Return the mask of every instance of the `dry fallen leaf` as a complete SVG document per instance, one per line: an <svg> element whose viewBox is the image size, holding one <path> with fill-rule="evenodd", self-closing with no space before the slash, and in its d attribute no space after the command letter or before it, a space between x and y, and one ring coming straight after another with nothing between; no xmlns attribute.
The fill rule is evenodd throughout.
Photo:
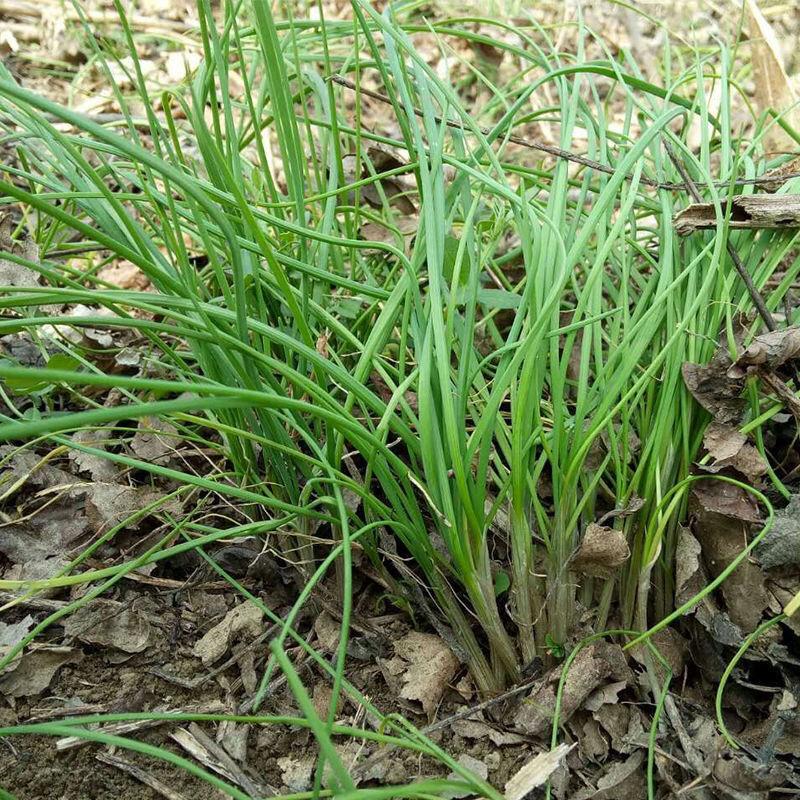
<svg viewBox="0 0 800 800"><path fill-rule="evenodd" d="M712 465L703 467L707 471L716 472L728 466L740 471L751 483L768 471L768 465L755 446L748 442L747 437L734 425L712 421L708 426L704 435L704 445L709 455L715 460Z"/></svg>
<svg viewBox="0 0 800 800"><path fill-rule="evenodd" d="M728 371L732 362L726 349L719 349L709 363L703 365L691 363L683 363L682 372L685 385L696 401L720 423L735 423L740 419L746 403L741 396L744 388L744 380L729 378Z"/></svg>
<svg viewBox="0 0 800 800"><path fill-rule="evenodd" d="M751 525L760 523L760 515L749 493L735 485L712 480L695 483L690 500L690 513L693 519L693 530L701 547L703 561L712 578L716 578L739 554L747 543ZM765 578L760 568L749 560L745 560L723 583L720 590L731 620L746 633L752 632L760 621L762 612L768 605L769 600L765 585Z"/></svg>
<svg viewBox="0 0 800 800"><path fill-rule="evenodd" d="M791 326L783 329L767 332L756 336L752 342L737 359L734 365L728 372L734 379L744 375L748 372L750 367L756 367L761 370L775 371L788 361L796 359L800 356L800 326Z"/></svg>
<svg viewBox="0 0 800 800"><path fill-rule="evenodd" d="M774 110L777 114L784 112L783 119L796 129L800 128L800 115L796 106L797 96L784 68L779 41L772 26L768 23L755 0L745 0L749 34L751 41L751 55L755 88L753 98L760 111ZM776 123L772 123L764 136L764 145L767 152L794 151L797 143Z"/></svg>
<svg viewBox="0 0 800 800"><path fill-rule="evenodd" d="M66 635L87 643L115 648L127 653L139 653L146 649L151 639L152 627L143 615L133 609L124 609L118 613L111 609L102 607L84 606L68 616L64 623L64 630Z"/></svg>
<svg viewBox="0 0 800 800"><path fill-rule="evenodd" d="M230 611L223 620L208 631L195 645L193 651L194 655L200 658L204 665L210 665L219 659L227 652L232 638L241 631L251 640L255 638L263 631L263 612L254 604L248 600Z"/></svg>
<svg viewBox="0 0 800 800"><path fill-rule="evenodd" d="M179 440L177 427L168 422L156 417L149 416L139 419L136 433L130 443L130 447L139 458L150 463L161 464L167 461L174 452Z"/></svg>
<svg viewBox="0 0 800 800"><path fill-rule="evenodd" d="M11 664L10 668L0 677L0 694L15 698L35 696L47 688L59 669L66 664L80 662L84 656L81 652L68 647L48 647L29 651Z"/></svg>
<svg viewBox="0 0 800 800"><path fill-rule="evenodd" d="M773 525L756 549L756 557L763 568L770 569L781 567L795 566L800 564L800 495L796 494L791 497L788 506L775 512Z"/></svg>
<svg viewBox="0 0 800 800"><path fill-rule="evenodd" d="M643 767L644 761L644 754L640 749L633 753L623 762L613 762L602 776L597 780L596 789L589 787L576 793L574 800L619 800L623 798L627 800L644 800L646 796L646 780Z"/></svg>
<svg viewBox="0 0 800 800"><path fill-rule="evenodd" d="M534 789L544 785L575 745L561 744L554 749L539 754L529 761L516 773L509 780L505 786L505 800L521 800L525 797Z"/></svg>
<svg viewBox="0 0 800 800"><path fill-rule="evenodd" d="M445 690L459 667L458 659L440 638L432 634L412 631L393 644L397 655L393 658L382 662L381 666L388 680L399 680L401 686L399 694L401 698L419 702L430 719L433 715Z"/></svg>
<svg viewBox="0 0 800 800"><path fill-rule="evenodd" d="M630 556L630 550L625 536L622 531L598 524L591 523L587 527L578 550L571 562L571 567L574 571L593 576L607 578L613 575L615 569L622 565Z"/></svg>
<svg viewBox="0 0 800 800"><path fill-rule="evenodd" d="M312 755L306 755L296 758L288 755L277 759L277 764L281 773L281 778L284 784L291 792L296 793L304 792L312 788L312 778L317 759Z"/></svg>
<svg viewBox="0 0 800 800"><path fill-rule="evenodd" d="M582 649L571 664L564 686L561 705L560 722L565 722L582 706L589 695L610 677L618 681L629 680L631 674L621 649L616 645L605 643L597 643ZM513 718L512 725L516 731L533 736L541 734L552 724L552 717L556 702L556 688L563 667L558 666L549 672L547 678L520 706Z"/></svg>
<svg viewBox="0 0 800 800"><path fill-rule="evenodd" d="M39 248L33 240L28 238L17 240L12 239L11 234L14 228L14 221L10 214L0 215L0 253L7 253L22 257L30 262L38 263L39 257ZM0 258L0 286L9 286L33 288L39 285L40 279L39 273L25 266L8 259Z"/></svg>

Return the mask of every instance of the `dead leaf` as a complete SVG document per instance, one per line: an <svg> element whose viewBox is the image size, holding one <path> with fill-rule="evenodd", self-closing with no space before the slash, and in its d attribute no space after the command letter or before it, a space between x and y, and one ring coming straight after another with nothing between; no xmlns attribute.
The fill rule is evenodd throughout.
<svg viewBox="0 0 800 800"><path fill-rule="evenodd" d="M741 397L744 387L744 379L733 379L727 374L732 362L727 350L720 348L709 363L704 365L689 363L683 364L682 371L685 385L696 401L705 409L710 412L718 423L735 423L740 420L746 401Z"/></svg>
<svg viewBox="0 0 800 800"><path fill-rule="evenodd" d="M0 694L16 698L37 695L47 689L60 668L67 664L80 662L84 656L81 652L68 647L44 647L23 653L22 657L13 662L9 668L0 678Z"/></svg>
<svg viewBox="0 0 800 800"><path fill-rule="evenodd" d="M9 253L23 258L31 263L39 263L39 248L31 238L13 239L12 234L16 226L13 217L9 214L1 214L0 219L0 253ZM39 273L28 267L0 257L0 286L11 286L25 288L31 288L39 285L41 277Z"/></svg>
<svg viewBox="0 0 800 800"><path fill-rule="evenodd" d="M708 426L704 435L704 445L709 455L715 460L712 465L703 467L706 471L716 472L727 467L731 467L741 473L752 483L768 471L768 465L755 446L748 442L747 437L736 427L729 424L712 421Z"/></svg>
<svg viewBox="0 0 800 800"><path fill-rule="evenodd" d="M70 450L69 457L80 472L88 472L94 481L103 482L113 482L119 476L119 472L114 462L102 456L84 452L80 450ZM104 450L110 435L102 430L85 429L78 431L71 437L75 443L85 445L95 449Z"/></svg>
<svg viewBox="0 0 800 800"><path fill-rule="evenodd" d="M224 619L208 631L194 646L193 653L202 660L203 664L207 666L215 662L227 652L231 641L234 636L241 633L251 640L257 637L263 630L263 613L255 604L248 600L228 612Z"/></svg>
<svg viewBox="0 0 800 800"><path fill-rule="evenodd" d="M644 800L647 794L646 779L643 767L644 761L644 754L640 749L633 753L623 762L615 762L611 764L603 775L597 780L596 789L588 788L577 792L573 800L618 800L623 797L627 800Z"/></svg>
<svg viewBox="0 0 800 800"><path fill-rule="evenodd" d="M165 463L174 452L179 440L178 431L176 427L167 421L156 417L144 417L139 420L136 433L130 443L130 447L139 458L150 463L159 464Z"/></svg>
<svg viewBox="0 0 800 800"><path fill-rule="evenodd" d="M771 569L779 567L794 566L800 564L800 495L796 494L791 497L788 505L783 509L776 511L772 527L757 547L755 553L758 560L762 567L766 569Z"/></svg>
<svg viewBox="0 0 800 800"><path fill-rule="evenodd" d="M785 70L781 53L780 44L774 30L765 18L755 0L747 0L745 5L747 14L749 35L751 42L751 58L755 84L754 101L761 112L772 110L779 114L783 113L783 119L796 130L799 126L800 116L796 107L797 97ZM776 123L772 123L764 136L764 147L769 152L792 150L796 149L796 142Z"/></svg>
<svg viewBox="0 0 800 800"><path fill-rule="evenodd" d="M133 609L124 609L118 613L106 608L87 605L77 610L66 618L64 624L65 634L86 643L115 648L127 653L139 653L146 649L152 637L152 627L143 615Z"/></svg>
<svg viewBox="0 0 800 800"><path fill-rule="evenodd" d="M800 354L800 326L792 326L783 329L764 333L755 337L750 345L743 351L734 364L728 371L728 375L734 379L745 376L751 367L774 372L788 361L796 359Z"/></svg>
<svg viewBox="0 0 800 800"><path fill-rule="evenodd" d="M387 149L373 145L362 154L360 175L356 177L357 157L354 153L346 155L341 159L345 183L349 184L373 177L364 159L368 159L377 174L401 168L406 163ZM406 194L412 189L411 184L404 181L401 176L381 178L380 184L388 201L396 206L401 214L408 215L416 213L416 207ZM360 187L359 191L361 199L376 208L383 208L383 202L380 192L374 182ZM355 202L354 192L349 201Z"/></svg>
<svg viewBox="0 0 800 800"><path fill-rule="evenodd" d="M712 578L716 578L739 554L748 542L751 524L760 523L760 514L749 493L735 485L718 481L704 480L694 484L690 500L690 513L693 518L693 528L701 549L704 564ZM724 582L720 589L731 620L746 633L751 632L760 623L762 611L768 606L769 600L765 585L765 578L759 567L746 559Z"/></svg>
<svg viewBox="0 0 800 800"><path fill-rule="evenodd" d="M419 702L430 719L435 712L443 694L459 667L459 661L453 653L439 637L432 634L413 631L403 637L394 644L396 654L394 658L382 661L381 666L388 681L398 678L401 686L399 694L400 698Z"/></svg>
<svg viewBox="0 0 800 800"><path fill-rule="evenodd" d="M532 790L545 784L552 774L560 765L569 752L576 746L574 745L561 744L554 749L537 755L529 761L516 773L508 781L505 786L505 800L523 800Z"/></svg>
<svg viewBox="0 0 800 800"><path fill-rule="evenodd" d="M5 623L0 620L0 654L5 653L19 643L30 631L36 625L35 621L30 615L26 615L23 619L15 623Z"/></svg>
<svg viewBox="0 0 800 800"><path fill-rule="evenodd" d="M312 788L312 778L316 763L316 758L311 755L298 757L286 756L277 759L277 764L281 772L281 778L284 784L291 792L296 793L306 792Z"/></svg>
<svg viewBox="0 0 800 800"><path fill-rule="evenodd" d="M619 681L630 681L630 672L620 646L602 642L585 647L578 653L570 667L564 686L561 707L561 723L565 722L581 707L588 696L609 677ZM512 725L515 730L533 736L541 734L551 725L556 699L556 688L563 668L559 665L548 673L546 680L528 697L523 701L513 718Z"/></svg>
<svg viewBox="0 0 800 800"><path fill-rule="evenodd" d="M587 527L578 550L571 562L570 566L574 571L593 576L605 578L611 577L616 569L624 563L630 556L630 550L625 536L622 531L594 523L590 523Z"/></svg>
<svg viewBox="0 0 800 800"><path fill-rule="evenodd" d="M464 752L458 757L457 762L482 780L488 779L488 767L484 762ZM441 796L455 800L472 796L475 792L470 789L459 790L449 789L444 792ZM462 781L465 779L456 772L450 772L447 777L448 780L457 781Z"/></svg>

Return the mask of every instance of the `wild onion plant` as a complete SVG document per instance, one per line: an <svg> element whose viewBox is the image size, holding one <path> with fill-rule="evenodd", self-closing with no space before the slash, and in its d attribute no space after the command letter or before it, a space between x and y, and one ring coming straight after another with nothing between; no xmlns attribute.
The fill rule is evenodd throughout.
<svg viewBox="0 0 800 800"><path fill-rule="evenodd" d="M353 0L352 21L272 16L267 3L224 2L220 20L199 2L203 62L186 84L154 93L145 82L121 3L119 42L87 38L102 66L125 52L133 57L133 98L107 78L123 115L116 129L23 89L5 70L0 77L1 146L16 155L3 169L0 196L39 246L40 259L3 255L42 276L40 285L4 289L0 333L24 331L43 347L43 331L54 325L133 329L146 356L138 374L122 376L103 369L94 353L59 339L74 368L37 370L72 410L64 414L46 398L19 402L30 371L6 362L0 369L11 408L0 430L2 440L42 439L176 480L201 495L216 494L234 502L280 557L294 563L306 596L323 575L318 563L336 564L347 641L354 553L363 554L395 603L417 609L464 659L481 691L496 691L513 682L531 659L567 642L580 617L596 630L653 624L672 610L673 555L684 495L665 507L662 499L687 476L699 455L706 418L682 385L681 364L707 360L742 315L757 332L752 303L731 264L725 242L733 243L771 310L779 308L800 267L786 233L730 234L723 212L730 180L764 172L760 119L749 139L735 130L730 109L742 68L725 48L708 56L665 43L657 86L626 53L614 55L580 21L570 30L571 52L560 50L545 29L485 19L422 21L411 10L380 13L363 0ZM119 446L136 418L157 415L216 450L215 473L199 475L141 461ZM587 525L609 511L635 509L609 522L624 531L633 554L621 571L606 578L577 578L570 565ZM717 231L679 239L670 222L688 194L652 184L681 181L663 145L669 141L721 218ZM562 151L581 153L609 168L601 171L518 144L540 122L548 122ZM122 259L135 265L150 279L152 291L117 290L96 277L102 266ZM473 44L493 48L517 66L502 82L456 55ZM149 560L232 533L191 520ZM414 43L433 36L463 76L458 87L427 64ZM384 132L362 124L365 81L383 95ZM417 207L413 236L403 236L408 209L387 186L401 174L414 185L407 198ZM102 450L67 437L68 432L103 426L118 443ZM100 580L76 565L46 586ZM390 147L407 162L380 170L375 147ZM103 407L97 389L117 387L124 402ZM492 98L476 108L465 99L472 84ZM719 86L720 108L713 116L707 100L709 84ZM693 122L701 130L698 153L685 143ZM546 87L553 105L534 108L531 99ZM333 679L343 686L344 646ZM102 310L66 315L74 303ZM365 222L386 235L365 239Z"/></svg>

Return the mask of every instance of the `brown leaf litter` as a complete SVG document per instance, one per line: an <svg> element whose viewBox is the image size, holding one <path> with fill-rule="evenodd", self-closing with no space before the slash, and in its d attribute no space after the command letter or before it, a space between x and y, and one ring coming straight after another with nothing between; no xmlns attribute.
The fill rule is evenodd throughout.
<svg viewBox="0 0 800 800"><path fill-rule="evenodd" d="M624 533L620 530L594 523L587 526L579 547L569 566L575 571L586 575L604 578L610 578L618 568L627 561L630 556L630 550Z"/></svg>
<svg viewBox="0 0 800 800"><path fill-rule="evenodd" d="M394 644L396 654L393 658L379 661L380 665L389 685L399 686L398 696L403 699L418 702L429 719L433 717L445 690L451 682L460 666L459 661L447 645L436 635L421 632L412 631Z"/></svg>
<svg viewBox="0 0 800 800"><path fill-rule="evenodd" d="M605 681L630 681L631 674L624 655L618 645L600 642L583 648L573 661L566 679L562 696L560 718L562 723L568 721L571 716L582 707L589 696ZM551 672L539 687L521 703L512 720L513 730L532 736L539 736L551 727L556 703L556 690L562 669L558 667Z"/></svg>
<svg viewBox="0 0 800 800"><path fill-rule="evenodd" d="M262 610L249 600L237 606L227 613L224 619L204 634L194 647L194 654L202 660L203 664L207 666L214 663L227 652L234 637L255 638L262 632L264 627Z"/></svg>

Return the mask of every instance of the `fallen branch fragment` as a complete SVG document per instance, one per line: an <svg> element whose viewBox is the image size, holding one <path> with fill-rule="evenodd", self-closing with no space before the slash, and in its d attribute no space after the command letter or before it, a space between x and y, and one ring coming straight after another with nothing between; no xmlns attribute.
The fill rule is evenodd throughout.
<svg viewBox="0 0 800 800"><path fill-rule="evenodd" d="M739 195L732 198L730 213L730 227L735 228L761 229L800 228L800 195L785 195L761 194L759 195ZM697 203L688 206L676 214L673 221L676 232L684 237L700 229L710 229L716 227L718 219L715 207L712 203Z"/></svg>

